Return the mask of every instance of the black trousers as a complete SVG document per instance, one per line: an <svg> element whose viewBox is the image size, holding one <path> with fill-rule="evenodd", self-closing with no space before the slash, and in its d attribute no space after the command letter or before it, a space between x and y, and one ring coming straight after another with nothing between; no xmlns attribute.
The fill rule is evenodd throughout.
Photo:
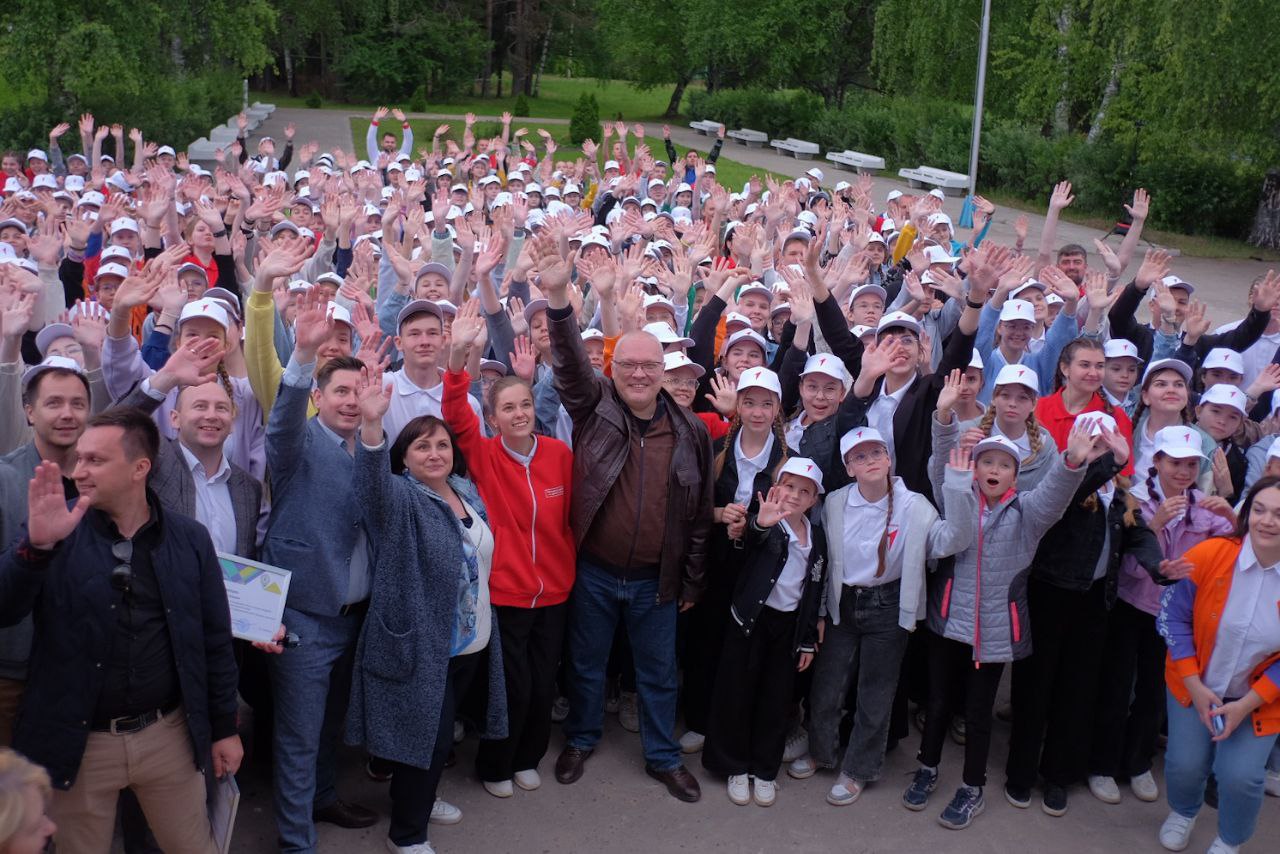
<svg viewBox="0 0 1280 854"><path fill-rule="evenodd" d="M384 760L393 773L390 786L391 810L389 837L397 846L406 847L427 841L430 816L448 755L453 743L453 730L458 698L464 696L486 650L455 657L450 660L439 724L429 768L423 769L397 762Z"/></svg>
<svg viewBox="0 0 1280 854"><path fill-rule="evenodd" d="M747 637L736 624L729 627L724 640L711 702L702 761L708 771L725 776L747 774L763 780L775 780L785 747L789 709L797 663L795 650L796 612L782 612L766 606L757 618L751 635Z"/></svg>
<svg viewBox="0 0 1280 854"><path fill-rule="evenodd" d="M1100 673L1089 770L1093 774L1115 777L1132 777L1150 771L1165 707L1164 671L1167 646L1156 630L1155 617L1118 599L1109 615L1103 660Z"/></svg>
<svg viewBox="0 0 1280 854"><path fill-rule="evenodd" d="M990 746L994 701L1004 667L1003 663L975 665L972 646L929 633L929 689L926 720L918 758L924 766L937 767L940 762L942 749L952 714L962 710L966 725L963 778L965 785L980 787L986 784L986 769ZM964 709L957 709L956 704L961 702Z"/></svg>
<svg viewBox="0 0 1280 854"><path fill-rule="evenodd" d="M732 590L730 581L713 579L709 583L702 600L686 613L686 635L683 688L684 717L687 729L706 735L709 726L712 697L725 637L737 629L730 616Z"/></svg>
<svg viewBox="0 0 1280 854"><path fill-rule="evenodd" d="M1033 655L1012 664L1012 727L1006 773L1011 788L1031 788L1036 782L1037 768L1047 783L1065 787L1082 779L1087 772L1099 673L1106 636L1105 580L1096 581L1086 592L1066 590L1031 577L1028 590L1029 608L1034 628Z"/></svg>
<svg viewBox="0 0 1280 854"><path fill-rule="evenodd" d="M508 737L500 740L481 739L476 759L477 773L482 781L495 782L510 780L516 771L535 769L547 750L551 729L551 707L555 699L555 683L568 613L568 603L538 608L496 607L501 640L508 711Z"/></svg>

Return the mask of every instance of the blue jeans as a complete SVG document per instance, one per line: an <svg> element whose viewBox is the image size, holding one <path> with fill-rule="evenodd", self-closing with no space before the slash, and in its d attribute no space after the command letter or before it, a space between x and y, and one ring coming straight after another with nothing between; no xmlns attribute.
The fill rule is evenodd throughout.
<svg viewBox="0 0 1280 854"><path fill-rule="evenodd" d="M1257 736L1253 734L1250 721L1247 717L1226 740L1215 744L1193 706L1183 707L1171 694L1168 698L1168 743L1165 760L1165 774L1169 805L1173 811L1187 818L1195 818L1202 805L1206 781L1211 769L1216 778L1219 795L1218 818L1218 836L1229 845L1241 845L1252 837L1263 800L1266 763L1277 740L1277 735Z"/></svg>
<svg viewBox="0 0 1280 854"><path fill-rule="evenodd" d="M328 807L338 799L335 788L336 754L350 693L352 664L362 616L329 617L308 614L285 607L283 622L302 639L301 645L271 658L271 673L275 704L275 718L273 766L275 811L281 852L315 852L318 838L312 816L314 810Z"/></svg>
<svg viewBox="0 0 1280 854"><path fill-rule="evenodd" d="M568 744L585 750L594 748L602 737L606 666L618 619L624 620L633 651L640 711L640 732L647 766L661 772L681 766L680 749L674 737L677 696L677 676L675 646L677 607L675 602L658 603L658 580L627 581L580 558L570 606L568 655L571 674L569 685L570 713L563 726Z"/></svg>

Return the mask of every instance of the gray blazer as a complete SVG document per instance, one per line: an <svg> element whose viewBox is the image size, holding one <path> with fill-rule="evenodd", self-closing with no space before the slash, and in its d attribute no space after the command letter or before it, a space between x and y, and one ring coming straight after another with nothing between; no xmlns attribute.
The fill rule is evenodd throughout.
<svg viewBox="0 0 1280 854"><path fill-rule="evenodd" d="M261 560L293 572L287 606L303 612L321 616L336 616L347 597L350 559L364 522L352 483L354 460L314 418L306 419L310 389L292 386L283 381L268 421L266 452L272 483L272 505Z"/></svg>
<svg viewBox="0 0 1280 854"><path fill-rule="evenodd" d="M41 460L33 441L28 442L0 459L0 548L6 548L25 531L28 507L28 484ZM32 617L28 615L12 626L0 628L0 678L26 682L33 635Z"/></svg>

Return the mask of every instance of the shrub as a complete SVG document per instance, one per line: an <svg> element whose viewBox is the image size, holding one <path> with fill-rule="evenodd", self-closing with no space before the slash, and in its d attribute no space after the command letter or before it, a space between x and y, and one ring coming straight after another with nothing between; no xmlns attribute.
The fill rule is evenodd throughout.
<svg viewBox="0 0 1280 854"><path fill-rule="evenodd" d="M420 84L413 92L408 101L408 107L411 112L424 112L427 110L428 98L425 84Z"/></svg>
<svg viewBox="0 0 1280 854"><path fill-rule="evenodd" d="M529 116L530 112L528 101L524 94L520 93L515 100L514 104L511 111L514 117L525 117Z"/></svg>
<svg viewBox="0 0 1280 854"><path fill-rule="evenodd" d="M1136 176L1136 182L1150 191L1153 197L1152 225L1193 234L1220 234L1243 238L1247 235L1256 206L1265 171L1258 163L1236 158L1219 150L1206 150L1189 146L1186 138L1172 135L1167 138L1145 139Z"/></svg>
<svg viewBox="0 0 1280 854"><path fill-rule="evenodd" d="M599 106L593 93L583 93L580 97L570 121L569 134L571 142L575 145L579 145L588 138L593 138L599 135L601 126L600 119Z"/></svg>
<svg viewBox="0 0 1280 854"><path fill-rule="evenodd" d="M323 99L318 91L313 90L306 97L305 102L308 107L314 109L320 109L323 105Z"/></svg>

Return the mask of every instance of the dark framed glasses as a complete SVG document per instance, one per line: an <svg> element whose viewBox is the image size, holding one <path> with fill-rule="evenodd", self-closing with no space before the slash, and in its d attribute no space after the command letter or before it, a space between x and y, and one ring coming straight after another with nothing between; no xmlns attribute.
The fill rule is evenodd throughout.
<svg viewBox="0 0 1280 854"><path fill-rule="evenodd" d="M133 554L132 540L121 540L112 544L112 555L119 563L112 569L110 579L112 587L116 590L128 594L131 589L132 572L131 561Z"/></svg>

